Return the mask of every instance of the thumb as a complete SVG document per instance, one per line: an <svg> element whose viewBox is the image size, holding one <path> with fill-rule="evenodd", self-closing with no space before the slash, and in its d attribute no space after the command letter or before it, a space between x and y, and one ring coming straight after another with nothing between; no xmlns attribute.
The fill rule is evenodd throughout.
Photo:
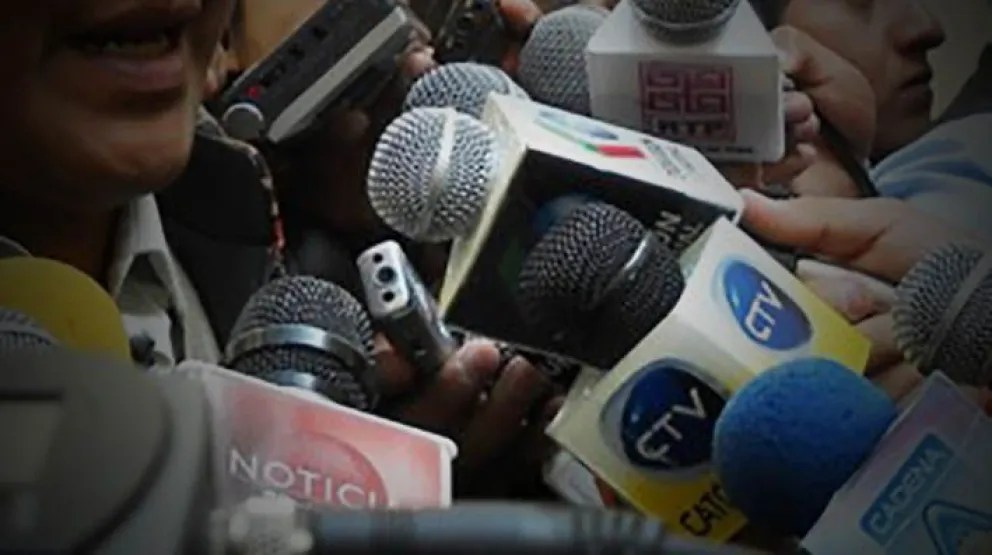
<svg viewBox="0 0 992 555"><path fill-rule="evenodd" d="M537 22L542 17L543 13L541 9L531 0L502 0L500 3L500 10L508 26L513 30L518 33L526 34Z"/></svg>

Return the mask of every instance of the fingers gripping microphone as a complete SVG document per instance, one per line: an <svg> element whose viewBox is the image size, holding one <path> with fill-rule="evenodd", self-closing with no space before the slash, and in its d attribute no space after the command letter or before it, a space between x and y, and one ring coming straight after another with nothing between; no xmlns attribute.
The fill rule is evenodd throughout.
<svg viewBox="0 0 992 555"><path fill-rule="evenodd" d="M741 0L631 0L631 6L637 19L644 27L664 40L682 43L698 43L711 39L721 32L737 10Z"/></svg>
<svg viewBox="0 0 992 555"><path fill-rule="evenodd" d="M404 111L420 108L430 107L439 108L452 107L463 113L479 119L491 92L527 99L528 95L504 72L496 67L469 62L442 64L418 79L412 86L404 101Z"/></svg>
<svg viewBox="0 0 992 555"><path fill-rule="evenodd" d="M920 262L904 277L897 290L898 300L893 312L896 328L897 343L908 359L926 374L939 369L957 382L983 387L992 384L992 281L992 257L977 248L960 245L950 245L936 251Z"/></svg>
<svg viewBox="0 0 992 555"><path fill-rule="evenodd" d="M237 320L226 350L228 368L278 385L296 387L317 393L339 403L364 411L373 410L379 400L374 379L372 351L373 336L370 322L360 303L344 290L329 282L306 276L294 276L276 280L266 285L251 297Z"/></svg>
<svg viewBox="0 0 992 555"><path fill-rule="evenodd" d="M576 209L563 221L552 228L534 247L523 263L519 277L518 296L524 318L536 333L553 338L560 337L558 350L601 368L610 368L676 306L684 288L684 279L675 254L660 244L655 235L629 214L605 203L590 203Z"/></svg>
<svg viewBox="0 0 992 555"><path fill-rule="evenodd" d="M468 233L475 225L484 205L486 194L498 168L496 138L486 125L452 108L417 108L400 116L387 127L376 146L367 179L368 194L371 206L387 225L410 238L422 242L444 242Z"/></svg>
<svg viewBox="0 0 992 555"><path fill-rule="evenodd" d="M597 8L576 5L567 7L544 16L536 24L521 51L518 71L521 84L537 101L582 115L590 115L589 90L584 52L588 42L606 18L607 11Z"/></svg>

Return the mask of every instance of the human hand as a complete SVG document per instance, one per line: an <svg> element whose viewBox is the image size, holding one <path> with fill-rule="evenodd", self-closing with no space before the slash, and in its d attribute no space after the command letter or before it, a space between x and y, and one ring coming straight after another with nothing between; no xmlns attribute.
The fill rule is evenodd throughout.
<svg viewBox="0 0 992 555"><path fill-rule="evenodd" d="M894 283L899 281L912 267L935 249L952 242L964 243L985 249L976 239L920 212L902 200L883 198L859 199L810 197L785 200L773 200L752 191L742 191L745 201L744 222L754 233L773 244L796 248L805 254L828 259L839 265Z"/></svg>
<svg viewBox="0 0 992 555"><path fill-rule="evenodd" d="M417 382L415 370L393 350L385 339L379 336L376 342L376 359L382 382L386 416L416 427L452 438L459 445L459 454L455 462L458 484L472 489L475 477L484 483L492 477L485 471L496 461L503 459L512 446L534 435L532 430L542 422L527 423L535 406L550 390L550 384L534 367L521 357L513 357L500 372L500 352L490 341L470 340L458 350L438 373L425 384Z"/></svg>
<svg viewBox="0 0 992 555"><path fill-rule="evenodd" d="M783 106L786 129L786 135L790 141L789 150L781 160L772 163L758 164L722 164L717 167L731 184L739 188L748 188L761 190L764 186L774 184L787 184L809 169L817 160L817 143L821 124L815 112L812 99L804 91L788 90L783 94Z"/></svg>
<svg viewBox="0 0 992 555"><path fill-rule="evenodd" d="M782 71L793 81L797 88L809 95L820 116L832 123L849 142L854 156L859 159L867 159L871 151L876 129L876 105L874 92L869 82L854 65L821 44L804 32L788 25L772 30L771 36L780 53Z"/></svg>

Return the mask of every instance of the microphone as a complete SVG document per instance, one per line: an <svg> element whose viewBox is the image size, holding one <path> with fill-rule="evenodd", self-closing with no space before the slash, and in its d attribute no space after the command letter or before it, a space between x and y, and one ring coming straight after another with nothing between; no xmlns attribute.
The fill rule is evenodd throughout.
<svg viewBox="0 0 992 555"><path fill-rule="evenodd" d="M726 405L716 424L713 445L714 464L728 498L756 524L782 533L803 536L820 516L834 494L863 463L897 416L897 408L884 392L853 371L830 359L804 358L790 361L766 371L735 394Z"/></svg>
<svg viewBox="0 0 992 555"><path fill-rule="evenodd" d="M357 513L326 512L299 514L284 498L252 499L234 511L229 527L233 545L252 552L251 547L276 544L286 548L296 545L309 545L314 553L347 553L355 555L390 553L446 555L470 553L485 545L486 554L505 555L524 553L539 553L551 555L591 554L743 555L756 553L742 548L720 547L698 542L691 542L669 535L662 525L634 513L615 511L568 509L507 503L475 503L458 505L448 510L391 511Z"/></svg>
<svg viewBox="0 0 992 555"><path fill-rule="evenodd" d="M584 223L598 236L613 241L593 253L560 251L545 256L544 274L560 276L553 286L561 302L603 298L603 305L581 316L555 321L566 338L571 333L592 343L585 352L621 354L608 373L570 395L547 433L634 507L671 525L674 532L726 542L746 525L745 517L729 500L714 470L711 449L715 421L734 392L769 368L788 360L813 356L826 358L853 369L863 369L868 360L870 342L736 226L721 218L676 260L655 263L659 268L638 265L637 260L664 260L664 253L631 255L639 249L653 249L646 229L619 224L620 217L592 219L579 211L548 233L543 241L557 241L556 236L574 233ZM524 299L535 305L529 310L550 316L551 305L533 293ZM602 295L603 283L612 285L615 296ZM594 256L613 251L617 253L605 260ZM620 323L626 324L624 333L614 332ZM540 280L527 288L542 287ZM592 328L575 330L581 324Z"/></svg>
<svg viewBox="0 0 992 555"><path fill-rule="evenodd" d="M869 555L945 555L990 552L992 544L992 422L944 374L932 373L899 413L891 400L864 378L827 360L808 359L794 361L761 375L733 398L719 419L713 452L729 498L755 520L783 533L805 534L801 544L809 554L854 553Z"/></svg>
<svg viewBox="0 0 992 555"><path fill-rule="evenodd" d="M455 239L438 304L442 318L452 326L509 343L528 345L521 333L525 326L515 302L516 283L523 257L552 224L585 202L600 201L615 205L650 227L664 246L680 252L722 215L736 221L744 206L741 196L711 164L695 150L526 100L492 94L482 124L452 110L420 109L408 112L390 124L376 148L368 178L368 192L371 205L387 225L414 240L438 242Z"/></svg>
<svg viewBox="0 0 992 555"><path fill-rule="evenodd" d="M529 98L526 92L522 89L504 72L498 68L492 66L469 62L456 62L438 66L415 81L404 100L404 111L428 107L439 108L452 107L463 113L476 118L480 118L490 93L502 94L524 99Z"/></svg>
<svg viewBox="0 0 992 555"><path fill-rule="evenodd" d="M593 117L697 148L711 160L723 162L773 162L781 159L785 151L785 124L782 106L783 84L777 50L750 2L735 0L625 0L618 4L588 43L586 54L591 112Z"/></svg>
<svg viewBox="0 0 992 555"><path fill-rule="evenodd" d="M992 284L992 257L979 248L958 244L951 244L934 252L915 265L899 284L893 314L897 344L909 360L926 374L938 369L944 372L956 382L985 387L992 384Z"/></svg>
<svg viewBox="0 0 992 555"><path fill-rule="evenodd" d="M129 341L124 329L121 316L114 302L103 288L87 275L68 265L57 261L35 257L15 257L0 260L0 306L20 312L38 323L66 348L106 354L121 360L131 361Z"/></svg>
<svg viewBox="0 0 992 555"><path fill-rule="evenodd" d="M499 163L495 136L489 128L475 119L452 108L418 108L401 115L388 125L376 145L367 178L367 192L371 206L384 222L399 233L417 241L439 243L468 234L476 224L485 203L490 183L495 179Z"/></svg>
<svg viewBox="0 0 992 555"><path fill-rule="evenodd" d="M582 115L590 115L589 83L587 77L585 55L586 45L606 18L609 12L605 9L582 5L573 5L549 13L537 21L520 52L518 74L521 83L536 101Z"/></svg>
<svg viewBox="0 0 992 555"><path fill-rule="evenodd" d="M25 350L45 350L59 345L57 340L36 321L25 314L19 311L0 306L0 356L10 352Z"/></svg>
<svg viewBox="0 0 992 555"><path fill-rule="evenodd" d="M552 553L649 553L738 555L746 552L685 542L667 536L659 525L634 515L568 512L517 505L467 507L462 511L306 512L278 492L227 510L217 510L210 414L218 408L208 405L203 385L184 372L146 375L121 362L61 349L40 352L4 353L0 375L0 430L19 430L10 443L25 457L5 457L5 488L0 529L4 550L20 553L74 553L176 555L183 553L371 553L392 552L469 553L483 541L496 553L544 551ZM377 435L365 439L390 455L389 465L398 476L407 472L411 453ZM291 421L312 430L328 423L310 415ZM283 478L281 466L270 464L257 467L271 478ZM431 488L408 480L408 492ZM264 418L268 414L244 410L239 414ZM342 464L340 459L328 455L330 464ZM244 381L261 382L226 371ZM294 428L283 428L283 436L290 436ZM360 414L336 405L340 411Z"/></svg>
<svg viewBox="0 0 992 555"><path fill-rule="evenodd" d="M576 358L599 368L610 368L673 309L685 289L684 278L676 256L657 241L656 237L631 215L605 203L589 203L576 209L562 222L553 227L531 250L521 267L517 295L523 318L528 325L525 331L530 337L550 338L544 348Z"/></svg>
<svg viewBox="0 0 992 555"><path fill-rule="evenodd" d="M277 279L267 284L250 297L235 323L226 350L226 366L237 372L279 385L301 389L361 411L371 411L377 406L379 393L374 374L373 333L368 316L358 301L345 290L332 283L308 276L292 276Z"/></svg>

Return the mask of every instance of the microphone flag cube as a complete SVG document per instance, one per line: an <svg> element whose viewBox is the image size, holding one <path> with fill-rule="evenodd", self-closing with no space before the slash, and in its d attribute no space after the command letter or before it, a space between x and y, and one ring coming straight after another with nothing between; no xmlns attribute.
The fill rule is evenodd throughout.
<svg viewBox="0 0 992 555"><path fill-rule="evenodd" d="M587 45L586 58L592 116L600 119L697 148L710 159L729 162L771 162L780 160L785 151L785 124L782 106L783 84L777 50L749 1L741 2L723 30L716 37L702 42L679 43L663 40L652 34L637 19L629 0L625 0L616 7Z"/></svg>
<svg viewBox="0 0 992 555"><path fill-rule="evenodd" d="M548 431L549 435L639 510L664 521L676 532L725 542L744 527L745 516L729 504L711 465L714 425L729 397L760 373L785 361L808 357L826 357L860 373L867 363L870 345L866 338L730 221L721 218L681 257L680 263L687 278L685 291L672 311L610 371L578 393L573 391Z"/></svg>
<svg viewBox="0 0 992 555"><path fill-rule="evenodd" d="M812 555L828 555L834 553L856 553L860 555L981 555L992 553L992 421L982 409L965 397L944 373L936 372L929 376L898 419L881 440L870 458L836 495L802 543Z"/></svg>
<svg viewBox="0 0 992 555"><path fill-rule="evenodd" d="M549 228L578 204L593 201L605 202L626 211L656 233L661 243L677 253L690 245L716 220L725 217L736 221L743 208L743 199L725 177L696 150L527 100L494 94L489 97L482 119L497 134L500 166L489 188L484 208L471 234L454 240L439 301L440 316L452 325L474 333L541 352L556 354L555 341L529 330L517 302L517 281L524 258Z"/></svg>
<svg viewBox="0 0 992 555"><path fill-rule="evenodd" d="M458 450L451 440L334 403L308 391L281 387L213 365L197 362L185 362L180 368L202 381L211 407L212 419L222 506L233 506L258 493L272 492L288 496L306 506L361 510L372 509L448 507L451 502L451 462Z"/></svg>

